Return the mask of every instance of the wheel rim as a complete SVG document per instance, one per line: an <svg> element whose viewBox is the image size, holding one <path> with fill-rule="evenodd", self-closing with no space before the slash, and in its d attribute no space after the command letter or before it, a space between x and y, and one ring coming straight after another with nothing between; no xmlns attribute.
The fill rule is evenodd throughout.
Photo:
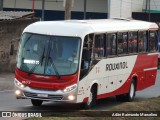
<svg viewBox="0 0 160 120"><path fill-rule="evenodd" d="M134 94L134 84L132 82L130 89L130 97L133 98Z"/></svg>

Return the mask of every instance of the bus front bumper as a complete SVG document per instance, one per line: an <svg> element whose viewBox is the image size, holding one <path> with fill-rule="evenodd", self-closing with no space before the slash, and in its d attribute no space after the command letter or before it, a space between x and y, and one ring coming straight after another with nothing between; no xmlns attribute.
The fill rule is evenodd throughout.
<svg viewBox="0 0 160 120"><path fill-rule="evenodd" d="M15 82L15 94L17 99L35 99L45 101L61 102L68 103L76 103L76 102L77 86L77 84L74 89L68 92L64 92L64 90L48 90L33 88L27 86L17 85Z"/></svg>

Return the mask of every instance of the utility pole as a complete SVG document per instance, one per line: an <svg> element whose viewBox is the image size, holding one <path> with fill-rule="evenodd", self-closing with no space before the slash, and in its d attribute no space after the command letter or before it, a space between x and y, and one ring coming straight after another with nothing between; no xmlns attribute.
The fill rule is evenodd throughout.
<svg viewBox="0 0 160 120"><path fill-rule="evenodd" d="M146 3L145 8L145 12L147 12L148 8L148 0L144 1L146 2L145 5Z"/></svg>
<svg viewBox="0 0 160 120"><path fill-rule="evenodd" d="M3 0L0 0L0 11L3 11Z"/></svg>
<svg viewBox="0 0 160 120"><path fill-rule="evenodd" d="M71 19L71 14L72 2L74 1L70 0L65 0L65 20L67 20Z"/></svg>
<svg viewBox="0 0 160 120"><path fill-rule="evenodd" d="M84 0L84 19L86 19L86 12L87 0Z"/></svg>
<svg viewBox="0 0 160 120"><path fill-rule="evenodd" d="M149 1L149 22L150 20L150 0Z"/></svg>
<svg viewBox="0 0 160 120"><path fill-rule="evenodd" d="M108 9L108 16L106 17L110 18L110 10L111 2L112 1L108 0L108 7L107 5Z"/></svg>
<svg viewBox="0 0 160 120"><path fill-rule="evenodd" d="M32 12L34 12L34 0L32 0Z"/></svg>
<svg viewBox="0 0 160 120"><path fill-rule="evenodd" d="M120 7L120 19L122 16L122 0L121 0Z"/></svg>
<svg viewBox="0 0 160 120"><path fill-rule="evenodd" d="M42 21L44 21L44 16L45 4L45 0L42 0Z"/></svg>

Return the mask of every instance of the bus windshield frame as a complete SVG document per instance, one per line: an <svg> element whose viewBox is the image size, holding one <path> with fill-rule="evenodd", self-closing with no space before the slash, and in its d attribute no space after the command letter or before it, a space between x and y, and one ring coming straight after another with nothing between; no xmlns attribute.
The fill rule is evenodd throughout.
<svg viewBox="0 0 160 120"><path fill-rule="evenodd" d="M81 44L81 38L79 37L57 36L51 35L47 35L31 33L25 32L21 37L19 48L17 56L17 68L24 72L26 72L29 74L36 74L57 76L58 78L61 76L71 75L76 73L79 67L80 56Z"/></svg>

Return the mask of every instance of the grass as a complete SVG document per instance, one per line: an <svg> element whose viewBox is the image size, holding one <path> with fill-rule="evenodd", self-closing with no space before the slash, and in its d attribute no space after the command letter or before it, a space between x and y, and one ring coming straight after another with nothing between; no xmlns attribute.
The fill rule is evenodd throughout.
<svg viewBox="0 0 160 120"><path fill-rule="evenodd" d="M86 110L88 111L81 110L73 112L62 113L58 113L58 116L61 116L59 117L58 118L56 114L52 114L45 116L47 117L37 118L28 118L28 120L160 120L160 117L115 117L111 117L113 113L119 113L121 114L123 112L127 114L132 113L132 114L137 113L146 113L150 114L152 111L152 113L156 113L159 116L160 116L160 97L156 97L158 98L153 98L142 101L136 102L125 102L112 108L108 110L104 111ZM54 117L49 117L52 116Z"/></svg>
<svg viewBox="0 0 160 120"><path fill-rule="evenodd" d="M151 98L143 101L137 102L126 102L114 107L111 109L109 110L114 111L160 111L160 97L156 97L158 98Z"/></svg>

